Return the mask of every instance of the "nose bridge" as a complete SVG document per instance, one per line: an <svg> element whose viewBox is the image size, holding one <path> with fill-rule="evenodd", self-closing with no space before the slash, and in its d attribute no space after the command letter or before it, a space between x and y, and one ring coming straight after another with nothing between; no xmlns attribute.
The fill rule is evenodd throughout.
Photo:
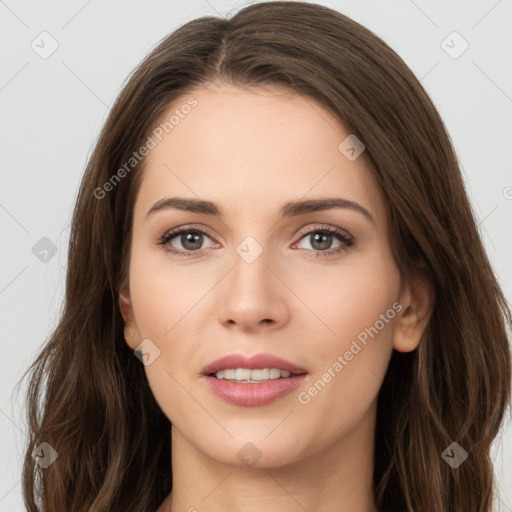
<svg viewBox="0 0 512 512"><path fill-rule="evenodd" d="M239 209L238 222L232 229L231 235L233 240L238 242L233 247L235 253L233 261L232 279L251 287L254 293L278 294L283 286L274 273L280 274L284 268L280 263L281 259L278 249L282 243L288 243L283 239L279 238L279 224L272 215L263 212L258 216L252 211L245 218ZM261 203L265 198L261 197Z"/></svg>
<svg viewBox="0 0 512 512"><path fill-rule="evenodd" d="M239 287L243 290L247 289L248 293L255 297L261 294L268 294L272 285L270 282L272 274L269 269L271 257L271 252L268 246L268 242L261 243L257 240L256 236L261 240L263 235L246 235L242 240L235 248L234 268L232 272L231 283L232 287Z"/></svg>
<svg viewBox="0 0 512 512"><path fill-rule="evenodd" d="M236 246L235 250L238 255L248 266L259 260L266 261L268 252L268 238L265 238L265 242L262 241L262 234L256 235L259 239L252 235L245 236L241 242Z"/></svg>
<svg viewBox="0 0 512 512"><path fill-rule="evenodd" d="M235 252L232 269L225 284L218 313L220 321L238 324L247 328L254 327L261 322L270 320L281 324L286 316L286 307L283 286L274 274L271 249L263 244L268 244L269 237L265 235L264 231L260 230L265 241L261 243L257 239L257 235L246 235L235 247Z"/></svg>

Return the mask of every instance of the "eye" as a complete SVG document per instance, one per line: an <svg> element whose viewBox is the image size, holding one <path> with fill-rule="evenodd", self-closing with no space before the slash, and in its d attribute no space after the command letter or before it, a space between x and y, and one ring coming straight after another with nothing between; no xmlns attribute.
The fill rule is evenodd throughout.
<svg viewBox="0 0 512 512"><path fill-rule="evenodd" d="M200 228L187 226L171 230L159 238L158 244L163 246L165 250L173 254L181 255L189 257L194 256L201 251L205 236L206 237L210 238L207 232ZM171 241L176 238L181 246L181 249L172 248Z"/></svg>
<svg viewBox="0 0 512 512"><path fill-rule="evenodd" d="M303 230L299 234L303 240L310 240L310 246L316 255L317 256L327 257L341 252L347 249L353 245L354 241L352 236L338 228L323 225ZM334 239L338 239L339 243L335 248L331 248Z"/></svg>

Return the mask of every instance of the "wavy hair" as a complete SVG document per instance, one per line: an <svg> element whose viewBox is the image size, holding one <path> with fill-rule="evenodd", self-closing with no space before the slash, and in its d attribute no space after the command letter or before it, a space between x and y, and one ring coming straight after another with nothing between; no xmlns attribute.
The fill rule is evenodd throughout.
<svg viewBox="0 0 512 512"><path fill-rule="evenodd" d="M273 1L247 6L228 19L210 16L189 21L160 42L130 76L112 108L85 169L74 208L69 245L64 306L58 324L22 378L31 375L26 394L29 437L23 467L23 499L29 512L135 512L156 510L172 489L170 422L158 406L149 387L143 366L126 344L118 301L120 288L127 276L132 232L133 208L144 165L144 159L101 199L97 192L145 141L158 121L178 97L215 80L241 87L280 85L318 102L364 142L374 173L386 200L393 253L403 280L419 272L427 276L435 289L435 309L418 349L409 353L393 352L378 398L373 484L375 505L380 512L490 512L493 502L494 477L490 451L510 401L511 363L507 326L511 324L511 314L483 246L448 132L428 95L404 61L377 35L341 13L311 2ZM443 451L455 440L468 452L468 459L455 470L442 459ZM45 441L58 452L58 459L45 470L33 461L32 452Z"/></svg>

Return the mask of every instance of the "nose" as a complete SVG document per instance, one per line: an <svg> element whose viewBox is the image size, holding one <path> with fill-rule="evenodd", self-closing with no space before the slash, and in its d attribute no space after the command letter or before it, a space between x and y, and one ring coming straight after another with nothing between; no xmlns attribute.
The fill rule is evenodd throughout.
<svg viewBox="0 0 512 512"><path fill-rule="evenodd" d="M233 261L233 266L219 289L219 307L217 312L219 321L228 327L232 328L236 327L243 331L256 331L260 329L270 330L283 327L289 320L290 315L289 304L291 293L283 281L283 277L277 265L272 263L267 251L262 252L254 259L245 257L244 252L237 253Z"/></svg>

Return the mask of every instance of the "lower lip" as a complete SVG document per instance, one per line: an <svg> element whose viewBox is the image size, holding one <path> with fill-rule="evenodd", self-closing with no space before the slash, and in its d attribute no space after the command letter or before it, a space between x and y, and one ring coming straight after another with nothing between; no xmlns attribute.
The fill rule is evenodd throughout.
<svg viewBox="0 0 512 512"><path fill-rule="evenodd" d="M226 401L237 405L248 406L259 406L268 404L289 393L298 387L302 384L307 374L301 374L293 377L283 378L256 383L239 383L230 381L209 376L205 376L207 385L218 396Z"/></svg>

